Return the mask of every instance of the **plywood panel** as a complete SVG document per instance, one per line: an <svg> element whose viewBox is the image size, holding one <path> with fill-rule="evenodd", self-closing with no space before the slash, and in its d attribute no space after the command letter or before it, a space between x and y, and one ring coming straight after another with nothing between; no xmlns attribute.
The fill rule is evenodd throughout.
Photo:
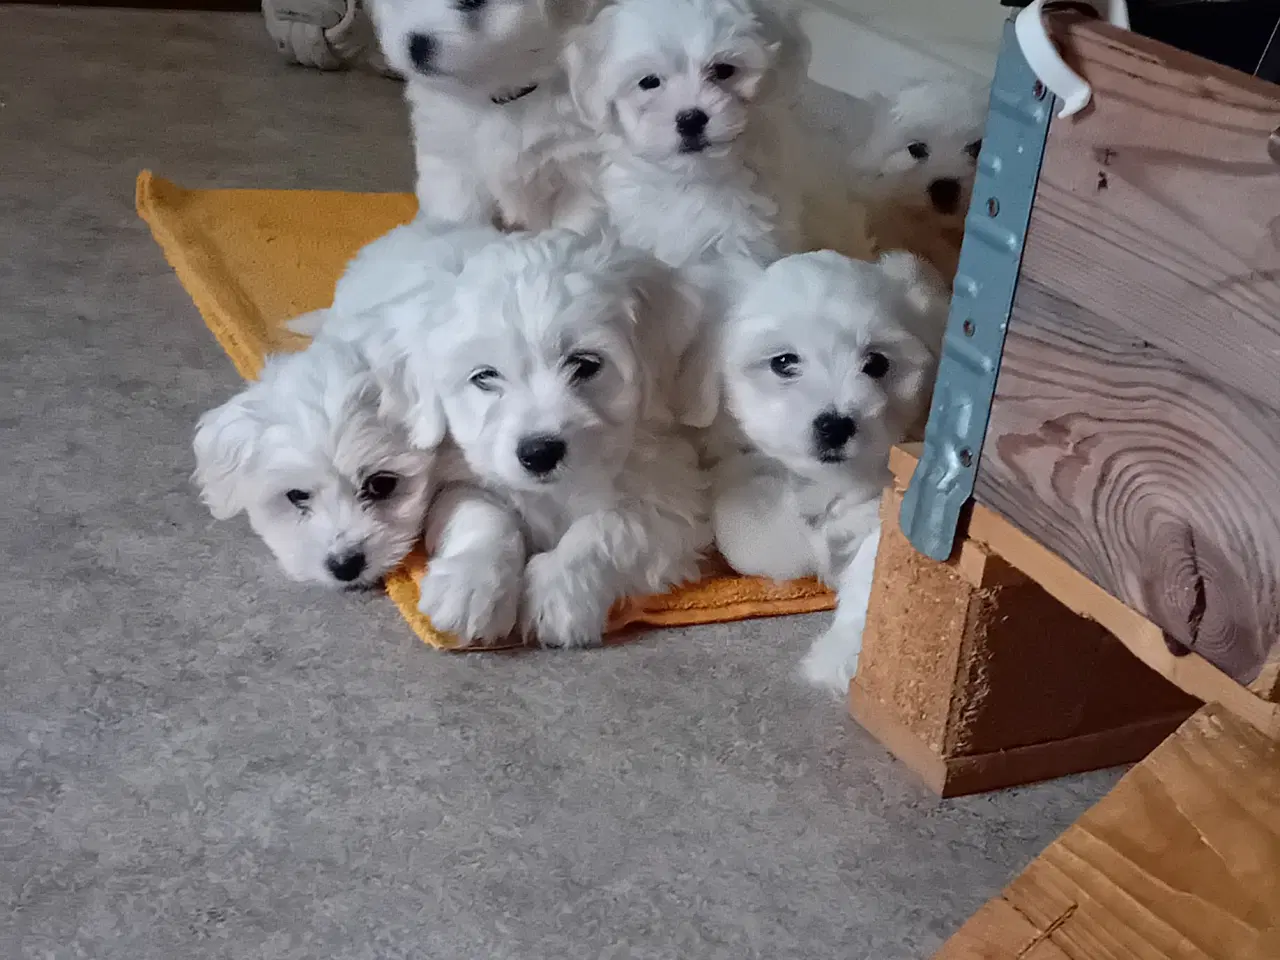
<svg viewBox="0 0 1280 960"><path fill-rule="evenodd" d="M1280 415L1239 392L1208 379L1149 343L1120 336L1110 325L1058 298L1035 282L1021 282L982 457L976 496L1109 592L1159 625L1179 644L1196 651L1242 682L1257 677L1280 633Z"/></svg>
<svg viewBox="0 0 1280 960"><path fill-rule="evenodd" d="M1270 130L1280 124L1280 89L1093 23L1066 28L1067 56L1095 83L1095 105L1078 117L1051 126L975 495L1098 584L1163 628L1176 648L1194 650L1242 682L1256 681L1276 693L1276 660L1267 658L1280 637L1280 199L1280 165L1266 152Z"/></svg>
<svg viewBox="0 0 1280 960"><path fill-rule="evenodd" d="M1280 931L1280 745L1215 705L1204 708L1123 779L1112 792L1070 828L943 947L936 960L1129 960L1275 960Z"/></svg>
<svg viewBox="0 0 1280 960"><path fill-rule="evenodd" d="M1066 59L1090 81L1095 91L1091 106L1076 117L1051 123L1021 274L1124 331L1160 347L1173 357L1278 409L1280 402L1280 165L1270 152L1270 135L1280 127L1280 88L1103 24L1086 21L1057 27Z"/></svg>

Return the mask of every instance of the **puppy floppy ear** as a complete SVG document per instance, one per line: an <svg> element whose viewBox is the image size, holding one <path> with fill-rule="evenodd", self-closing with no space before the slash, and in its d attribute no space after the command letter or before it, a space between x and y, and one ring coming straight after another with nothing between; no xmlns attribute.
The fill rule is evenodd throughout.
<svg viewBox="0 0 1280 960"><path fill-rule="evenodd" d="M577 27L568 32L561 56L566 75L570 99L581 120L597 132L602 132L609 124L611 107L601 68L607 55L612 24L616 15L613 7L606 7L588 24Z"/></svg>
<svg viewBox="0 0 1280 960"><path fill-rule="evenodd" d="M709 426L718 412L720 399L718 380L711 365L712 347L706 328L709 324L707 298L696 284L682 272L651 258L637 257L629 266L637 341L654 377L654 399L645 414L658 415L667 411L681 424L698 428Z"/></svg>
<svg viewBox="0 0 1280 960"><path fill-rule="evenodd" d="M712 336L705 334L694 343L681 360L675 383L675 413L681 424L698 429L705 429L711 426L719 413L722 401L722 394L719 371L716 359L718 352Z"/></svg>
<svg viewBox="0 0 1280 960"><path fill-rule="evenodd" d="M905 300L911 314L909 331L923 342L935 358L940 354L950 303L950 295L943 277L936 268L918 256L902 250L884 252L877 262L884 274L901 284Z"/></svg>
<svg viewBox="0 0 1280 960"><path fill-rule="evenodd" d="M753 5L753 12L763 28L772 62L768 80L762 90L765 94L786 99L797 95L806 78L812 54L811 43L801 26L799 6L789 0L758 0Z"/></svg>
<svg viewBox="0 0 1280 960"><path fill-rule="evenodd" d="M443 406L427 370L415 370L424 360L409 358L396 363L388 374L380 378L382 392L378 416L401 424L407 431L410 444L417 449L433 450L443 442L447 429Z"/></svg>
<svg viewBox="0 0 1280 960"><path fill-rule="evenodd" d="M201 490L202 499L216 519L228 519L245 508L242 490L247 465L255 452L264 427L243 402L241 398L237 397L203 415L198 422L193 444L196 462L193 478Z"/></svg>

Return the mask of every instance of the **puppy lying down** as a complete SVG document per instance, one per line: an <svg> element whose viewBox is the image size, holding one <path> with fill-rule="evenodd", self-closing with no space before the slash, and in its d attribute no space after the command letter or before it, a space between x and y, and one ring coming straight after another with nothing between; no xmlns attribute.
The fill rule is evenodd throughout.
<svg viewBox="0 0 1280 960"><path fill-rule="evenodd" d="M387 394L358 348L335 340L319 340L301 353L269 357L258 381L200 419L194 439L196 481L213 515L221 520L246 511L251 525L292 579L334 587L369 587L396 566L417 542L434 488L435 451L412 447L404 424L387 413Z"/></svg>
<svg viewBox="0 0 1280 960"><path fill-rule="evenodd" d="M830 630L814 646L804 666L812 681L844 689L854 669L879 531L879 500L888 478L888 450L922 422L927 411L947 310L947 291L934 270L910 254L891 252L873 264L823 252L790 256L773 264L749 287L726 321L720 353L726 402L737 440L713 470L713 524L717 547L737 572L787 579L814 573L839 593L839 606Z"/></svg>
<svg viewBox="0 0 1280 960"><path fill-rule="evenodd" d="M706 484L695 450L678 422L698 419L696 389L685 403L680 362L696 332L697 304L662 263L611 242L561 230L500 236L470 256L455 277L375 308L341 329L346 336L373 338L383 377L398 378L406 404L401 413L409 436L422 448L440 447L440 489L425 521L429 566L420 588L420 609L439 628L467 643L501 640L517 628L547 646L569 647L599 644L610 606L624 597L661 591L698 575L699 562L710 543Z"/></svg>

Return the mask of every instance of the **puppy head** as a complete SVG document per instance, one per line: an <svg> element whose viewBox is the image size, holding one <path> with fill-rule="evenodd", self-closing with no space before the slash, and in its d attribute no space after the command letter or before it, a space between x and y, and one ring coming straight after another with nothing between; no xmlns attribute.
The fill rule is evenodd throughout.
<svg viewBox="0 0 1280 960"><path fill-rule="evenodd" d="M985 90L963 81L949 83L918 83L878 102L870 136L860 152L859 165L879 180L878 186L896 202L924 209L960 223L967 212L985 123L987 101Z"/></svg>
<svg viewBox="0 0 1280 960"><path fill-rule="evenodd" d="M573 100L584 119L598 131L619 135L631 151L647 159L661 161L682 157L723 154L745 130L754 105L765 95L779 63L804 44L803 35L786 12L758 12L749 0L619 0L572 34L563 54Z"/></svg>
<svg viewBox="0 0 1280 960"><path fill-rule="evenodd" d="M786 257L769 267L733 310L725 331L721 357L728 406L750 442L798 475L818 480L882 467L890 448L921 418L928 404L936 359L918 332L924 325L921 308L934 311L932 322L939 323L936 302L927 302L920 285L926 266L915 276L895 260L866 264L827 251Z"/></svg>
<svg viewBox="0 0 1280 960"><path fill-rule="evenodd" d="M379 44L391 68L412 82L451 83L490 91L508 90L538 79L558 55L563 30L586 15L591 0L379 0L371 7Z"/></svg>
<svg viewBox="0 0 1280 960"><path fill-rule="evenodd" d="M656 379L640 340L647 270L645 261L611 243L557 230L534 235L514 235L472 257L458 279L446 323L437 324L422 344L414 365L429 364L449 431L473 470L488 482L510 489L571 491L618 472L631 447L637 425L656 415Z"/></svg>
<svg viewBox="0 0 1280 960"><path fill-rule="evenodd" d="M321 339L301 353L270 358L259 381L200 419L194 441L196 463L195 479L212 514L221 520L246 511L251 525L291 578L336 587L368 587L406 556L421 532L431 489L432 452L412 449L404 429L382 413L383 392L359 353L349 344Z"/></svg>

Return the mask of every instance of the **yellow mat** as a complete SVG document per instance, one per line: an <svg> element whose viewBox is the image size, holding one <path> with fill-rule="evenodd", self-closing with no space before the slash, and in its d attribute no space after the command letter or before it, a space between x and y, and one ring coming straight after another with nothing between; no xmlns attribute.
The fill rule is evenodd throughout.
<svg viewBox="0 0 1280 960"><path fill-rule="evenodd" d="M412 217L417 208L413 195L271 190L187 190L145 171L137 179L136 207L210 328L243 377L256 378L266 353L302 348L307 340L285 330L283 322L303 312L329 305L337 278L348 260L362 246ZM813 579L782 583L736 575L712 560L701 580L659 596L632 599L616 605L610 616L609 633L613 637L643 626L680 626L832 609L834 596ZM456 645L452 637L436 631L417 610L418 586L426 560L417 552L387 579L387 591L413 630L429 645L448 650Z"/></svg>

